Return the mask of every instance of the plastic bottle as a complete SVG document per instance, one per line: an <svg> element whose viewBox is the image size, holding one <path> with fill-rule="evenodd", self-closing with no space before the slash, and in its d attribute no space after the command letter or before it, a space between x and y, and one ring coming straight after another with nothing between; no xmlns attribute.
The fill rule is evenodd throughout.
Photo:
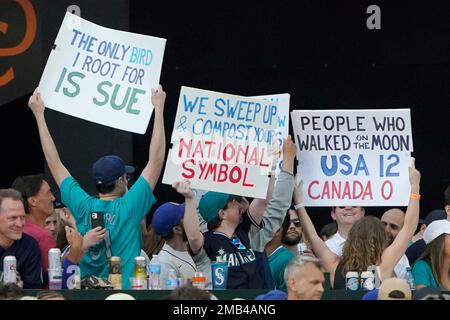
<svg viewBox="0 0 450 320"><path fill-rule="evenodd" d="M412 274L411 269L412 268L408 267L406 269L407 276L406 274L406 279L410 287L411 291L414 291L415 289L415 285L414 278Z"/></svg>
<svg viewBox="0 0 450 320"><path fill-rule="evenodd" d="M149 282L149 289L154 290L161 289L160 282L161 266L160 261L158 255L154 254L153 254L152 258L148 266Z"/></svg>
<svg viewBox="0 0 450 320"><path fill-rule="evenodd" d="M178 279L176 271L174 269L170 269L168 275L166 282L166 289L168 290L172 290L178 288Z"/></svg>

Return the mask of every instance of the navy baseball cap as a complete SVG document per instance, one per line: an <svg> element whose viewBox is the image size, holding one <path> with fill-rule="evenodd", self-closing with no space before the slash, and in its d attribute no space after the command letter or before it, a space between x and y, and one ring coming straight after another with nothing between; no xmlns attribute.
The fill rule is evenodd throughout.
<svg viewBox="0 0 450 320"><path fill-rule="evenodd" d="M427 226L430 225L433 221L446 219L447 217L446 212L442 209L435 209L428 213L424 220L419 221Z"/></svg>
<svg viewBox="0 0 450 320"><path fill-rule="evenodd" d="M131 175L135 171L134 167L130 166L124 164L123 160L119 157L115 155L108 155L102 157L95 162L92 167L93 178L95 185L107 185L113 182L126 173Z"/></svg>
<svg viewBox="0 0 450 320"><path fill-rule="evenodd" d="M176 204L178 203L167 202L162 205L157 209L153 215L151 224L154 231L161 236L164 237L170 234L174 226L178 225L184 216L185 210L185 204Z"/></svg>

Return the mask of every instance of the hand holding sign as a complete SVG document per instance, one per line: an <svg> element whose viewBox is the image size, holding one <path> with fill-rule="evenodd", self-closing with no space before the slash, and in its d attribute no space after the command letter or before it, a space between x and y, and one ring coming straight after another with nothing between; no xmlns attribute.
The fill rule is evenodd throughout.
<svg viewBox="0 0 450 320"><path fill-rule="evenodd" d="M408 168L409 172L409 179L411 187L411 193L415 194L419 194L420 190L420 182L421 176L420 172L416 169L415 164L415 158L412 158L411 166Z"/></svg>
<svg viewBox="0 0 450 320"><path fill-rule="evenodd" d="M165 101L166 97L166 93L163 90L162 86L160 85L159 84L158 89L154 90L155 89L151 89L151 95L152 93L151 100L151 101L155 109L155 112L160 112L161 114L164 110Z"/></svg>
<svg viewBox="0 0 450 320"><path fill-rule="evenodd" d="M172 187L175 189L176 189L177 192L185 197L185 199L191 199L195 197L195 193L191 190L190 185L190 181L188 180L183 180L185 181L177 182L173 183Z"/></svg>
<svg viewBox="0 0 450 320"><path fill-rule="evenodd" d="M289 158L287 157L294 159L296 155L297 150L296 146L292 140L292 139L291 135L287 135L289 136L285 139L284 138L283 149L283 158Z"/></svg>
<svg viewBox="0 0 450 320"><path fill-rule="evenodd" d="M43 113L45 109L45 107L40 95L39 88L36 88L33 93L29 100L28 105L32 111L35 116L40 113Z"/></svg>

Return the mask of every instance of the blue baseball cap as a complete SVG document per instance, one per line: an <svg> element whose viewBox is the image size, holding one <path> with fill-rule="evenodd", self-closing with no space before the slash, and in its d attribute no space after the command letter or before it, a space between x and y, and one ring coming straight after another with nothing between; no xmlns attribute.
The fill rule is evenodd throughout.
<svg viewBox="0 0 450 320"><path fill-rule="evenodd" d="M164 237L170 234L174 226L178 225L184 216L185 210L185 204L180 204L169 202L162 205L157 209L153 215L152 220L152 227L156 233L163 237Z"/></svg>
<svg viewBox="0 0 450 320"><path fill-rule="evenodd" d="M124 164L123 160L119 157L115 155L108 155L100 158L93 164L92 169L93 178L95 185L107 185L113 182L126 173L131 175L135 171L134 167Z"/></svg>
<svg viewBox="0 0 450 320"><path fill-rule="evenodd" d="M273 290L263 294L259 295L254 299L257 300L287 300L287 295L285 292L278 290Z"/></svg>

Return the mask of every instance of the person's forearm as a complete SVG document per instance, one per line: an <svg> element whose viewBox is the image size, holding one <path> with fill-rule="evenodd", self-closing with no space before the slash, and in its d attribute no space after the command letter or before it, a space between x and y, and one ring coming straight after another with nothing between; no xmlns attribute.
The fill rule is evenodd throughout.
<svg viewBox="0 0 450 320"><path fill-rule="evenodd" d="M200 224L197 212L196 211L196 202L195 198L190 198L185 200L185 213L183 221L185 232L191 249L196 255L201 248L203 240L203 235L200 231Z"/></svg>
<svg viewBox="0 0 450 320"><path fill-rule="evenodd" d="M413 184L415 185L411 185L411 192L414 196L410 197L409 202L405 216L405 220L404 227L407 227L410 234L412 231L411 237L412 237L417 227L418 222L419 218L420 207L420 203L419 199L414 198L415 195L420 195L420 188L419 184Z"/></svg>
<svg viewBox="0 0 450 320"><path fill-rule="evenodd" d="M319 237L313 223L306 210L303 206L297 210L301 222L302 228L305 233L306 238L312 243Z"/></svg>
<svg viewBox="0 0 450 320"><path fill-rule="evenodd" d="M53 140L49 132L46 122L45 117L43 113L38 113L40 114L35 115L39 133L41 143L45 158L52 174L55 178L56 169L61 162L59 155Z"/></svg>
<svg viewBox="0 0 450 320"><path fill-rule="evenodd" d="M69 250L69 252L66 257L68 260L75 264L79 264L81 261L83 257L85 252L84 248L71 246L71 247Z"/></svg>
<svg viewBox="0 0 450 320"><path fill-rule="evenodd" d="M282 171L283 170L292 174L293 174L294 170L294 162L295 158L293 157L287 157L283 159Z"/></svg>
<svg viewBox="0 0 450 320"><path fill-rule="evenodd" d="M268 190L266 196L265 203L267 204L271 199L274 191L275 183L275 172L273 172L271 176L269 181Z"/></svg>
<svg viewBox="0 0 450 320"><path fill-rule="evenodd" d="M164 125L163 112L155 110L154 126L153 128L152 135L149 148L149 162L152 166L152 169L156 172L158 172L158 177L162 169L164 161L166 144L165 139L165 132Z"/></svg>

